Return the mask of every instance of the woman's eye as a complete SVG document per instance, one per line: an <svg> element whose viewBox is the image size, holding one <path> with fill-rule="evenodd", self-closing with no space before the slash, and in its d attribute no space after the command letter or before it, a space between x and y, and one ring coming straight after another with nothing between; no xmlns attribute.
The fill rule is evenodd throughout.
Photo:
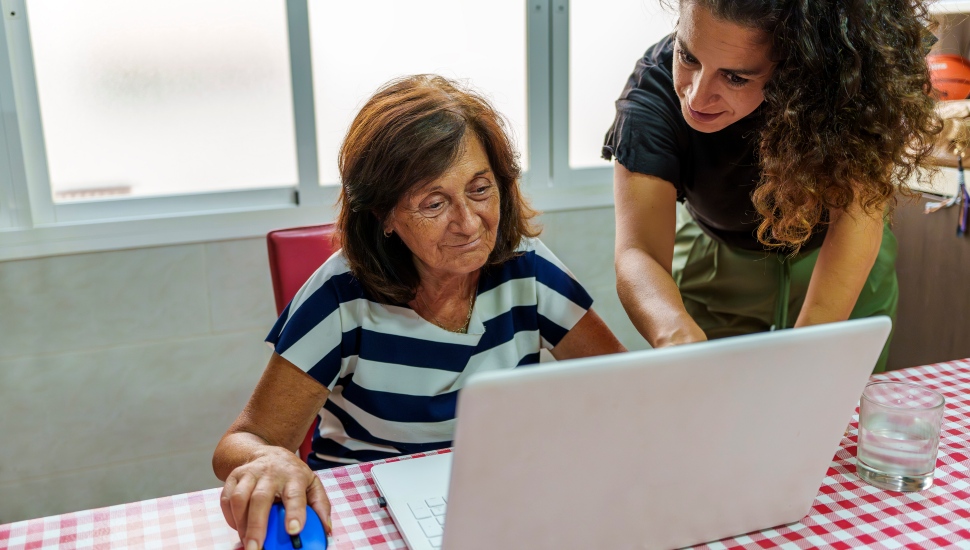
<svg viewBox="0 0 970 550"><path fill-rule="evenodd" d="M492 188L492 182L483 181L481 182L476 182L469 192L471 196L475 198L479 198L486 197L489 193Z"/></svg>
<svg viewBox="0 0 970 550"><path fill-rule="evenodd" d="M726 76L728 83L732 86L737 87L741 87L748 83L749 80L732 73L727 73Z"/></svg>
<svg viewBox="0 0 970 550"><path fill-rule="evenodd" d="M682 50L678 50L679 57L683 63L689 65L693 65L697 63L697 59Z"/></svg>

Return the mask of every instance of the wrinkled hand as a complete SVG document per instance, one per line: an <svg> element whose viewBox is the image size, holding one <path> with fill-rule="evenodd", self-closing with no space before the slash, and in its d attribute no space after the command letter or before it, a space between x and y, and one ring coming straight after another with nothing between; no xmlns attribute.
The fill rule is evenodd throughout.
<svg viewBox="0 0 970 550"><path fill-rule="evenodd" d="M322 484L312 470L293 453L281 447L266 446L257 458L233 470L227 478L220 499L221 508L227 523L237 531L246 550L260 550L264 542L270 509L276 499L281 499L286 511L285 518L286 529L289 534L299 534L306 522L306 505L314 509L321 519L328 535L332 533L330 517L330 504Z"/></svg>

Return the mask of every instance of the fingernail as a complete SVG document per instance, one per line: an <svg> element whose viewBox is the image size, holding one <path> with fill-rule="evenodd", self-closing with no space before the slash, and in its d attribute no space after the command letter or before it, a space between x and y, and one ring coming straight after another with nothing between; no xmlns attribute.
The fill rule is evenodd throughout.
<svg viewBox="0 0 970 550"><path fill-rule="evenodd" d="M332 525L332 520L331 522L330 518L327 518L326 517L325 522L327 528L327 532L331 533L331 535L333 530Z"/></svg>
<svg viewBox="0 0 970 550"><path fill-rule="evenodd" d="M288 524L287 530L290 535L294 535L299 534L300 530L300 524L298 520L292 519Z"/></svg>
<svg viewBox="0 0 970 550"><path fill-rule="evenodd" d="M259 550L259 544L256 540L252 539L250 539L246 544L246 550Z"/></svg>

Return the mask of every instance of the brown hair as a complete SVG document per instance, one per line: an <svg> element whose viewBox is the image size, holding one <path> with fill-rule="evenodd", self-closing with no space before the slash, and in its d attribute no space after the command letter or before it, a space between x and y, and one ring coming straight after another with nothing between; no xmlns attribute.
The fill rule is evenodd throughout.
<svg viewBox="0 0 970 550"><path fill-rule="evenodd" d="M351 271L370 298L382 303L403 304L414 298L420 280L411 252L396 234L383 235L385 221L402 197L417 187L439 177L462 155L466 130L473 131L484 147L498 186L500 197L500 219L495 246L485 266L503 264L515 255L521 238L537 236L539 231L530 221L536 214L520 193L518 182L521 172L517 154L507 132L507 123L485 98L460 84L436 75L415 75L394 80L381 87L365 104L355 118L340 149L338 163L342 184L337 230Z"/></svg>

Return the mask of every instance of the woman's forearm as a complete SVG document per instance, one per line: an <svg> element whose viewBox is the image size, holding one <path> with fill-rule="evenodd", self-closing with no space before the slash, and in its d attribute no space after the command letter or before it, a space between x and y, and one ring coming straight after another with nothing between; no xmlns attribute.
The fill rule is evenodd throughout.
<svg viewBox="0 0 970 550"><path fill-rule="evenodd" d="M643 337L655 348L707 340L704 332L689 315L684 306L679 290L669 272L645 252L631 247L618 253L616 260L617 289L620 300L634 325Z"/></svg>
<svg viewBox="0 0 970 550"><path fill-rule="evenodd" d="M832 213L832 219L813 271L804 302L795 325L799 327L845 320L849 318L878 255L882 241L883 223L881 210L868 213L863 212L856 206L849 211Z"/></svg>
<svg viewBox="0 0 970 550"><path fill-rule="evenodd" d="M616 224L615 261L618 295L629 317L642 336L655 348L706 340L706 336L686 311L679 291L671 275L673 250L675 245L677 190L673 184L655 176L631 172L618 162L614 166L614 187Z"/></svg>
<svg viewBox="0 0 970 550"><path fill-rule="evenodd" d="M280 450L293 453L304 439L317 414L329 395L329 391L304 372L274 352L248 403L217 445L212 461L214 471L219 479L224 480L232 470L270 452Z"/></svg>

